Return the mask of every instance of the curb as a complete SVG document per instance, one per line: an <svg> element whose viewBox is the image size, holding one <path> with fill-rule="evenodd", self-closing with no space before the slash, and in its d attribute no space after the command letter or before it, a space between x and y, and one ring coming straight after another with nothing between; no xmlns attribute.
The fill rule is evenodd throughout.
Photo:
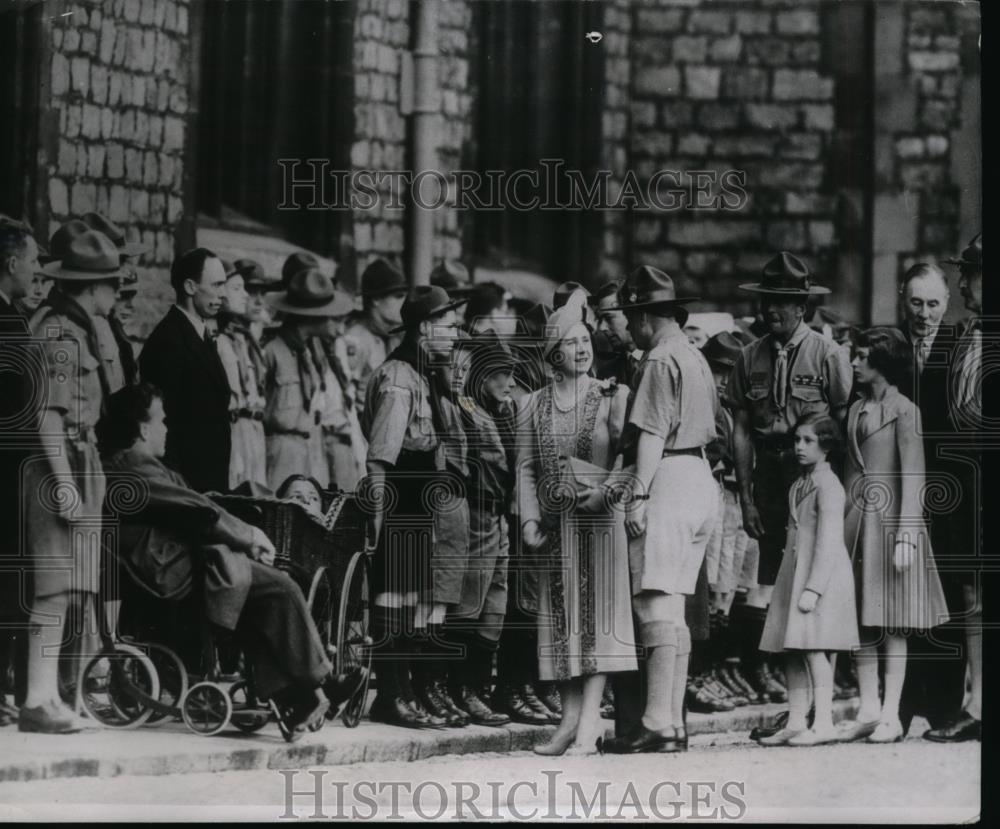
<svg viewBox="0 0 1000 829"><path fill-rule="evenodd" d="M82 734L59 736L0 731L0 782L21 782L52 778L139 776L251 770L286 769L391 761L413 761L441 755L460 755L488 752L528 751L551 736L555 728L512 724L498 728L475 726L437 731L411 730L364 721L357 729L348 729L337 723L290 745L283 742L272 724L254 736L238 734L204 738L190 733L179 722L127 732L104 729ZM784 705L745 706L730 712L688 715L688 731L691 736L751 731L785 709ZM856 699L834 703L834 720L849 718L857 709Z"/></svg>

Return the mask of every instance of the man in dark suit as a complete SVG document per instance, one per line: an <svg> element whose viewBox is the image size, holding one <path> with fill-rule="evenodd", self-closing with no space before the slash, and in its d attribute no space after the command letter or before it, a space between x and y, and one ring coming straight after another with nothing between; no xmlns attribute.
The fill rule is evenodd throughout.
<svg viewBox="0 0 1000 829"><path fill-rule="evenodd" d="M207 323L216 316L221 306L221 293L226 281L225 269L221 260L208 249L198 248L184 254L172 264L171 281L177 300L151 334L139 357L141 377L162 390L169 429L166 459L198 492L227 490L231 447L231 429L229 409L230 392L226 374Z"/></svg>
<svg viewBox="0 0 1000 829"><path fill-rule="evenodd" d="M11 724L14 711L6 708L4 696L7 690L14 690L15 699L24 692L27 653L23 639L28 610L22 598L30 599L32 592L24 580L30 572L27 550L21 549L19 468L29 442L37 441L36 413L29 410L33 380L23 369L29 364L17 354L29 332L28 323L14 303L27 295L34 276L40 269L38 258L39 251L30 227L0 214L0 361L6 370L0 372L0 726ZM4 689L6 670L12 658L15 664L15 689Z"/></svg>
<svg viewBox="0 0 1000 829"><path fill-rule="evenodd" d="M949 455L956 443L964 442L953 421L952 375L959 338L953 326L942 323L950 296L945 276L937 266L919 262L905 274L901 291L905 321L903 331L913 351L912 381L899 389L920 408L928 487L951 489L956 481L962 491L940 500L955 502L948 512L927 510L931 545L952 621L934 628L931 633L910 639L907 668L899 717L906 731L914 714L926 717L932 729L941 729L956 719L962 710L965 670L964 600L963 583L974 575L949 566L949 558L972 556L971 531L977 522L974 483L969 481L965 464Z"/></svg>

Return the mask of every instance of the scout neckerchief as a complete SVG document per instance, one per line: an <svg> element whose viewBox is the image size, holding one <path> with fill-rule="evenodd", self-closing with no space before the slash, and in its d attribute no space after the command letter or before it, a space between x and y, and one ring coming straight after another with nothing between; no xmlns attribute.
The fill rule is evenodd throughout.
<svg viewBox="0 0 1000 829"><path fill-rule="evenodd" d="M313 398L317 389L325 390L325 384L321 373L318 369L311 353L306 343L295 326L287 323L279 329L277 336L282 339L297 359L303 399L303 403L307 410L311 408Z"/></svg>
<svg viewBox="0 0 1000 829"><path fill-rule="evenodd" d="M789 366L792 352L796 349L809 331L804 322L800 322L798 327L783 346L776 339L772 340L775 350L775 364L773 386L773 396L777 407L783 411L787 403Z"/></svg>
<svg viewBox="0 0 1000 829"><path fill-rule="evenodd" d="M97 360L97 370L102 393L101 410L103 415L110 393L110 384L103 361L98 358L100 351L96 331L93 326L90 316L75 300L61 291L52 290L45 301L36 312L32 320L32 330L37 330L38 325L52 314L64 316L84 330L87 337L87 346L91 353Z"/></svg>
<svg viewBox="0 0 1000 829"><path fill-rule="evenodd" d="M336 338L330 337L320 337L327 361L342 390L346 408L351 409L354 404L353 391L350 385L350 379L347 375L335 350Z"/></svg>

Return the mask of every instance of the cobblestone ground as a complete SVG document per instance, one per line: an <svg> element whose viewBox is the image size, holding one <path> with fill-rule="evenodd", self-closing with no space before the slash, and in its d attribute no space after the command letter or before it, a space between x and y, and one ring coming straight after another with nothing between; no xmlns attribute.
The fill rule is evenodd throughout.
<svg viewBox="0 0 1000 829"><path fill-rule="evenodd" d="M364 820L512 818L671 819L683 816L754 821L859 822L952 822L972 820L979 812L980 744L936 745L914 738L899 744L879 746L859 744L806 748L763 749L733 735L699 737L688 754L544 758L525 752L443 756L415 762L383 762L283 772L279 770L151 777L81 778L0 785L0 817L8 820L29 817L132 819L308 819L321 817ZM286 805L286 788L301 792L290 806ZM318 783L322 800L313 796Z"/></svg>

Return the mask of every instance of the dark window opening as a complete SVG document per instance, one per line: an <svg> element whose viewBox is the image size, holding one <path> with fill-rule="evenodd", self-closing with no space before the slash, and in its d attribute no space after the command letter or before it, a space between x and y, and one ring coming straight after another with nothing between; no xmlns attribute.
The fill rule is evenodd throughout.
<svg viewBox="0 0 1000 829"><path fill-rule="evenodd" d="M346 210L280 210L284 174L278 159L330 159L328 170L350 170L350 153L353 136L353 2L302 2L298 0L216 0L204 5L198 138L197 206L203 221L236 230L271 233L339 260L341 235L349 232L350 213Z"/></svg>

